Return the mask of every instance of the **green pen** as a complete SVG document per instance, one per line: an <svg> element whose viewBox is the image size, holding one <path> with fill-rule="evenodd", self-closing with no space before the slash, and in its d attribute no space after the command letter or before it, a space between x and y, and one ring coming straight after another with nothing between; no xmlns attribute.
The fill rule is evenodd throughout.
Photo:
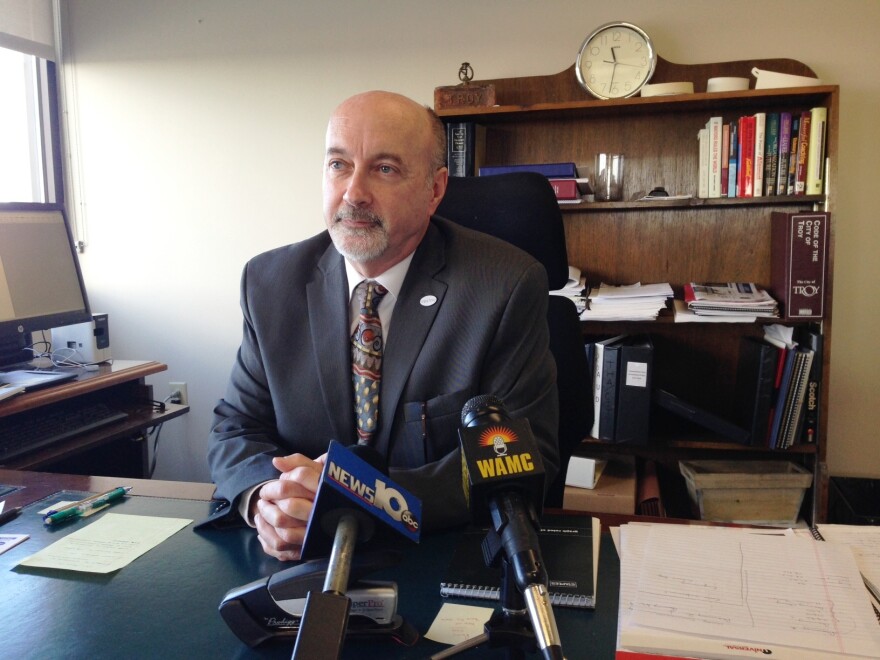
<svg viewBox="0 0 880 660"><path fill-rule="evenodd" d="M131 487L117 487L117 488L81 501L58 510L51 510L44 516L43 521L46 524L53 525L76 517L80 517L91 510L103 507L121 498L131 490Z"/></svg>

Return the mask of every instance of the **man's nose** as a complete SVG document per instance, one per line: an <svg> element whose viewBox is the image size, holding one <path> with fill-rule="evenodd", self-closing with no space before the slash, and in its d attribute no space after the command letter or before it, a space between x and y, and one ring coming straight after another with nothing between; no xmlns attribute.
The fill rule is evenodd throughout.
<svg viewBox="0 0 880 660"><path fill-rule="evenodd" d="M349 179L343 196L343 200L350 205L356 207L360 207L368 205L371 201L371 193L367 173L360 170L356 170Z"/></svg>

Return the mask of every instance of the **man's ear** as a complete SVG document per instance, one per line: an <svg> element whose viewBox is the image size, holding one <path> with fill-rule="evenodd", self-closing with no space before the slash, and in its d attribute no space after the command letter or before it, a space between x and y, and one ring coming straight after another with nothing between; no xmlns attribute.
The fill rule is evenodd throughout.
<svg viewBox="0 0 880 660"><path fill-rule="evenodd" d="M432 197L429 209L429 215L433 215L440 203L446 191L448 180L448 171L447 167L442 167L435 171L433 178L432 193Z"/></svg>

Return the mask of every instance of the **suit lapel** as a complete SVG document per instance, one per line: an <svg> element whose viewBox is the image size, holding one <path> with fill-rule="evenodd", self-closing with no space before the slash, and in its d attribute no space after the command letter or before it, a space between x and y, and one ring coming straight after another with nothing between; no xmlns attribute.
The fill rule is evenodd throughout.
<svg viewBox="0 0 880 660"><path fill-rule="evenodd" d="M376 441L379 448L384 449L389 447L391 426L405 385L420 353L447 291L447 284L434 278L445 265L445 242L433 222L415 254L402 287L400 297L395 305L391 333L385 349L382 372L382 385L380 403L380 428Z"/></svg>
<svg viewBox="0 0 880 660"><path fill-rule="evenodd" d="M343 260L331 243L320 261L313 280L306 287L306 303L313 351L316 360L320 388L336 439L348 445L353 439L355 427L351 375L351 357L349 345L349 329L347 282Z"/></svg>

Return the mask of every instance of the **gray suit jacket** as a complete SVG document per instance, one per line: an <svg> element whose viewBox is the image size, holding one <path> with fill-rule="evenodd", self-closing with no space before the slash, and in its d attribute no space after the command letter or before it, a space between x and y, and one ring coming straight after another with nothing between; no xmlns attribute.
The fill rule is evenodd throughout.
<svg viewBox="0 0 880 660"><path fill-rule="evenodd" d="M548 347L546 273L539 263L510 244L435 217L415 254L394 310L394 321L384 352L379 425L374 447L387 458L391 478L423 499L423 531L466 522L469 517L462 492L458 432L462 405L479 394L498 395L513 418L528 418L541 450L549 483L558 471L556 367ZM216 405L208 457L218 497L233 503L247 488L278 476L270 457L298 452L314 458L326 451L331 438L348 445L355 442L349 335L348 293L344 263L326 231L307 240L258 255L246 265L242 278L243 337L224 398Z"/></svg>

